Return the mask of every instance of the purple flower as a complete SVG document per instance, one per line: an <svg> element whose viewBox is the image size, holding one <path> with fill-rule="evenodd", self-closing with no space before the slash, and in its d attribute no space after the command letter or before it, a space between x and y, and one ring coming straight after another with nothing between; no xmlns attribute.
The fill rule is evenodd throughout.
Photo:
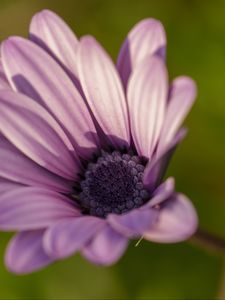
<svg viewBox="0 0 225 300"><path fill-rule="evenodd" d="M174 191L174 181L172 177L162 183L162 178L172 154L185 134L185 130L180 128L182 122L192 105L196 94L195 83L189 77L177 77L169 87L165 58L166 40L164 30L160 22L153 19L147 19L140 22L131 30L121 48L116 67L96 40L90 36L84 36L79 41L65 23L52 12L45 10L35 15L31 22L29 39L18 37L11 37L1 44L0 95L0 159L1 163L0 172L0 229L6 231L18 231L7 248L5 261L8 269L16 273L26 273L34 271L58 259L62 259L80 251L84 257L96 264L109 265L117 261L125 251L129 239L142 237L148 240L163 243L177 242L187 239L195 232L197 225L197 216L192 204L185 196Z"/></svg>

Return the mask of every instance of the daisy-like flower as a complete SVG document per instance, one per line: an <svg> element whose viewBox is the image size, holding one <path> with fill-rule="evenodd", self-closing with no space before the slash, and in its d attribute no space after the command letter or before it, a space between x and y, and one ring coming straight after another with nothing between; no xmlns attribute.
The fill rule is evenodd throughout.
<svg viewBox="0 0 225 300"><path fill-rule="evenodd" d="M185 130L180 128L182 122L192 105L196 94L195 84L189 77L177 77L169 86L165 58L166 37L161 23L153 19L146 19L138 23L129 33L121 48L116 66L96 40L90 36L85 36L78 40L68 26L53 12L45 10L35 15L31 22L29 39L18 37L11 37L1 44L0 97L0 179L0 230L5 231L17 231L7 247L5 261L9 270L16 273L27 273L37 270L58 259L62 259L80 251L84 257L96 264L109 265L117 261L127 248L128 240L142 237L147 240L164 243L177 242L187 239L195 232L197 225L197 216L192 204L185 196L174 191L174 181L172 177L162 183L162 179L171 156L177 145L185 135Z"/></svg>

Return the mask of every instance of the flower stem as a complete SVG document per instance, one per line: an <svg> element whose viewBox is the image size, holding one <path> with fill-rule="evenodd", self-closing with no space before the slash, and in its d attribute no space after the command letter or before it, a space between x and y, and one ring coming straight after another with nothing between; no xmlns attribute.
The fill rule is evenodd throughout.
<svg viewBox="0 0 225 300"><path fill-rule="evenodd" d="M200 229L198 229L194 236L193 236L191 240L194 243L204 247L205 248L212 251L221 253L225 255L225 239L222 238L208 232L204 230Z"/></svg>

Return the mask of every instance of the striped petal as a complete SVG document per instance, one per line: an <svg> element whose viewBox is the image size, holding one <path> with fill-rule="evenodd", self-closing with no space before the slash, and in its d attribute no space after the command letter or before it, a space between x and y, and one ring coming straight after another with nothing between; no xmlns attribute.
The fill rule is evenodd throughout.
<svg viewBox="0 0 225 300"><path fill-rule="evenodd" d="M38 230L36 231L27 231L21 232L15 235L11 240L6 250L5 263L7 267L11 272L19 274L25 274L33 272L38 270L44 267L53 262L53 260L47 256L43 249L42 245L42 241L44 230Z"/></svg>
<svg viewBox="0 0 225 300"><path fill-rule="evenodd" d="M11 88L9 83L4 72L3 66L2 65L2 61L0 57L0 90L3 89L9 89Z"/></svg>
<svg viewBox="0 0 225 300"><path fill-rule="evenodd" d="M1 132L22 152L41 166L58 175L73 180L78 168L79 162L70 152L73 148L66 136L58 124L45 109L24 95L12 92L13 91L0 91L0 120L1 118L0 128Z"/></svg>
<svg viewBox="0 0 225 300"><path fill-rule="evenodd" d="M164 149L171 141L174 137L182 123L185 118L190 110L193 104L196 97L196 84L192 79L188 77L183 76L175 79L171 86L170 96L169 100L161 135L160 133L159 144L157 148L157 153L160 154Z"/></svg>
<svg viewBox="0 0 225 300"><path fill-rule="evenodd" d="M42 104L54 117L65 131L81 157L88 157L96 147L97 140L96 131L87 107L71 80L53 58L31 41L17 37L12 37L2 43L2 57L4 69L8 79L12 85L13 89L29 96Z"/></svg>
<svg viewBox="0 0 225 300"><path fill-rule="evenodd" d="M0 193L1 197L4 193L11 191L20 187L22 187L24 186L20 184L0 177Z"/></svg>
<svg viewBox="0 0 225 300"><path fill-rule="evenodd" d="M194 234L197 229L198 221L197 215L195 210L192 204L189 199L185 196L181 194L176 194L165 202L163 204L160 209L158 221L154 227L144 233L144 238L155 242L166 243L170 243L179 242L187 239Z"/></svg>
<svg viewBox="0 0 225 300"><path fill-rule="evenodd" d="M45 50L64 66L67 71L69 70L74 75L77 77L77 63L76 54L78 43L77 38L67 24L57 15L53 12L45 9L40 12L36 13L32 18L30 26L29 35L30 39Z"/></svg>
<svg viewBox="0 0 225 300"><path fill-rule="evenodd" d="M156 57L148 58L140 65L135 69L130 79L128 87L128 103L131 125L131 131L133 139L139 155L141 155L150 158L155 148L164 120L167 96L168 92L168 80L167 71L163 61Z"/></svg>
<svg viewBox="0 0 225 300"><path fill-rule="evenodd" d="M41 167L22 153L6 139L2 136L0 136L0 158L1 164L0 173L0 177L13 181L15 185L17 183L33 186L39 187L43 187L60 192L67 193L71 192L72 188L72 183L46 170L45 168Z"/></svg>
<svg viewBox="0 0 225 300"><path fill-rule="evenodd" d="M12 231L13 230L30 230L48 227L59 220L70 217L73 218L80 215L79 211L75 208L74 203L67 198L67 197L55 192L44 189L32 187L21 187L3 194L0 199L0 229Z"/></svg>
<svg viewBox="0 0 225 300"><path fill-rule="evenodd" d="M134 26L129 33L122 46L118 57L117 66L123 82L125 88L126 88L129 77L132 72L138 65L144 59L149 56L154 54L158 55L163 58L165 57L166 43L166 37L164 29L161 23L154 19L146 19L141 21Z"/></svg>
<svg viewBox="0 0 225 300"><path fill-rule="evenodd" d="M45 250L51 257L56 258L63 258L71 255L82 248L101 228L105 226L105 221L101 219L95 217L89 216L83 216L78 218L65 220L57 223L48 229L44 237L44 246Z"/></svg>
<svg viewBox="0 0 225 300"><path fill-rule="evenodd" d="M86 36L81 39L78 52L79 76L81 83L83 89L89 105L97 121L106 135L114 146L118 146L129 145L130 139L128 116L125 98L121 82L119 76L113 63L106 53L93 37Z"/></svg>
<svg viewBox="0 0 225 300"><path fill-rule="evenodd" d="M127 238L124 237L109 226L107 226L102 229L82 251L82 254L90 261L95 264L104 265L111 265L117 261L123 254L127 247L128 243Z"/></svg>
<svg viewBox="0 0 225 300"><path fill-rule="evenodd" d="M159 204L160 204L169 198L174 192L174 187L175 185L174 178L171 177L167 179L164 182L159 185L153 193L152 198L144 205L139 209L143 209L156 207L157 208Z"/></svg>
<svg viewBox="0 0 225 300"><path fill-rule="evenodd" d="M115 230L121 234L126 237L130 237L132 238L141 236L145 231L150 229L156 221L157 220L158 212L157 210L148 208L150 209L135 209L130 212L121 215L111 214L108 217L108 221L109 223L114 229Z"/></svg>
<svg viewBox="0 0 225 300"><path fill-rule="evenodd" d="M144 184L150 192L154 191L160 183L165 173L172 156L176 149L179 143L183 140L186 135L186 131L183 127L176 135L172 141L167 147L161 155L153 157L152 161L149 161L149 162L144 172L143 180Z"/></svg>

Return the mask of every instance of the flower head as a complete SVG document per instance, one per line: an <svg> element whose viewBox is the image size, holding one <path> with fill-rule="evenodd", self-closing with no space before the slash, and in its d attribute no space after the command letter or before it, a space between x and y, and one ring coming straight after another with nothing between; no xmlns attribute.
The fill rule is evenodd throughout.
<svg viewBox="0 0 225 300"><path fill-rule="evenodd" d="M148 240L158 242L178 242L186 239L196 231L197 219L195 211L190 201L183 195L175 192L173 177L161 182L167 166L173 152L186 133L180 127L194 100L196 92L195 84L190 78L182 76L175 79L169 86L165 58L166 40L164 30L160 22L152 19L143 20L131 30L121 48L116 66L96 40L90 36L85 36L78 40L66 24L52 12L45 10L35 15L31 22L29 39L18 37L11 37L1 44L0 101L0 158L1 162L0 173L0 230L18 232L10 242L6 252L6 264L11 271L18 273L27 273L38 269L58 259L62 259L79 251L90 261L97 264L109 265L117 261L126 249L129 239L143 237Z"/></svg>

